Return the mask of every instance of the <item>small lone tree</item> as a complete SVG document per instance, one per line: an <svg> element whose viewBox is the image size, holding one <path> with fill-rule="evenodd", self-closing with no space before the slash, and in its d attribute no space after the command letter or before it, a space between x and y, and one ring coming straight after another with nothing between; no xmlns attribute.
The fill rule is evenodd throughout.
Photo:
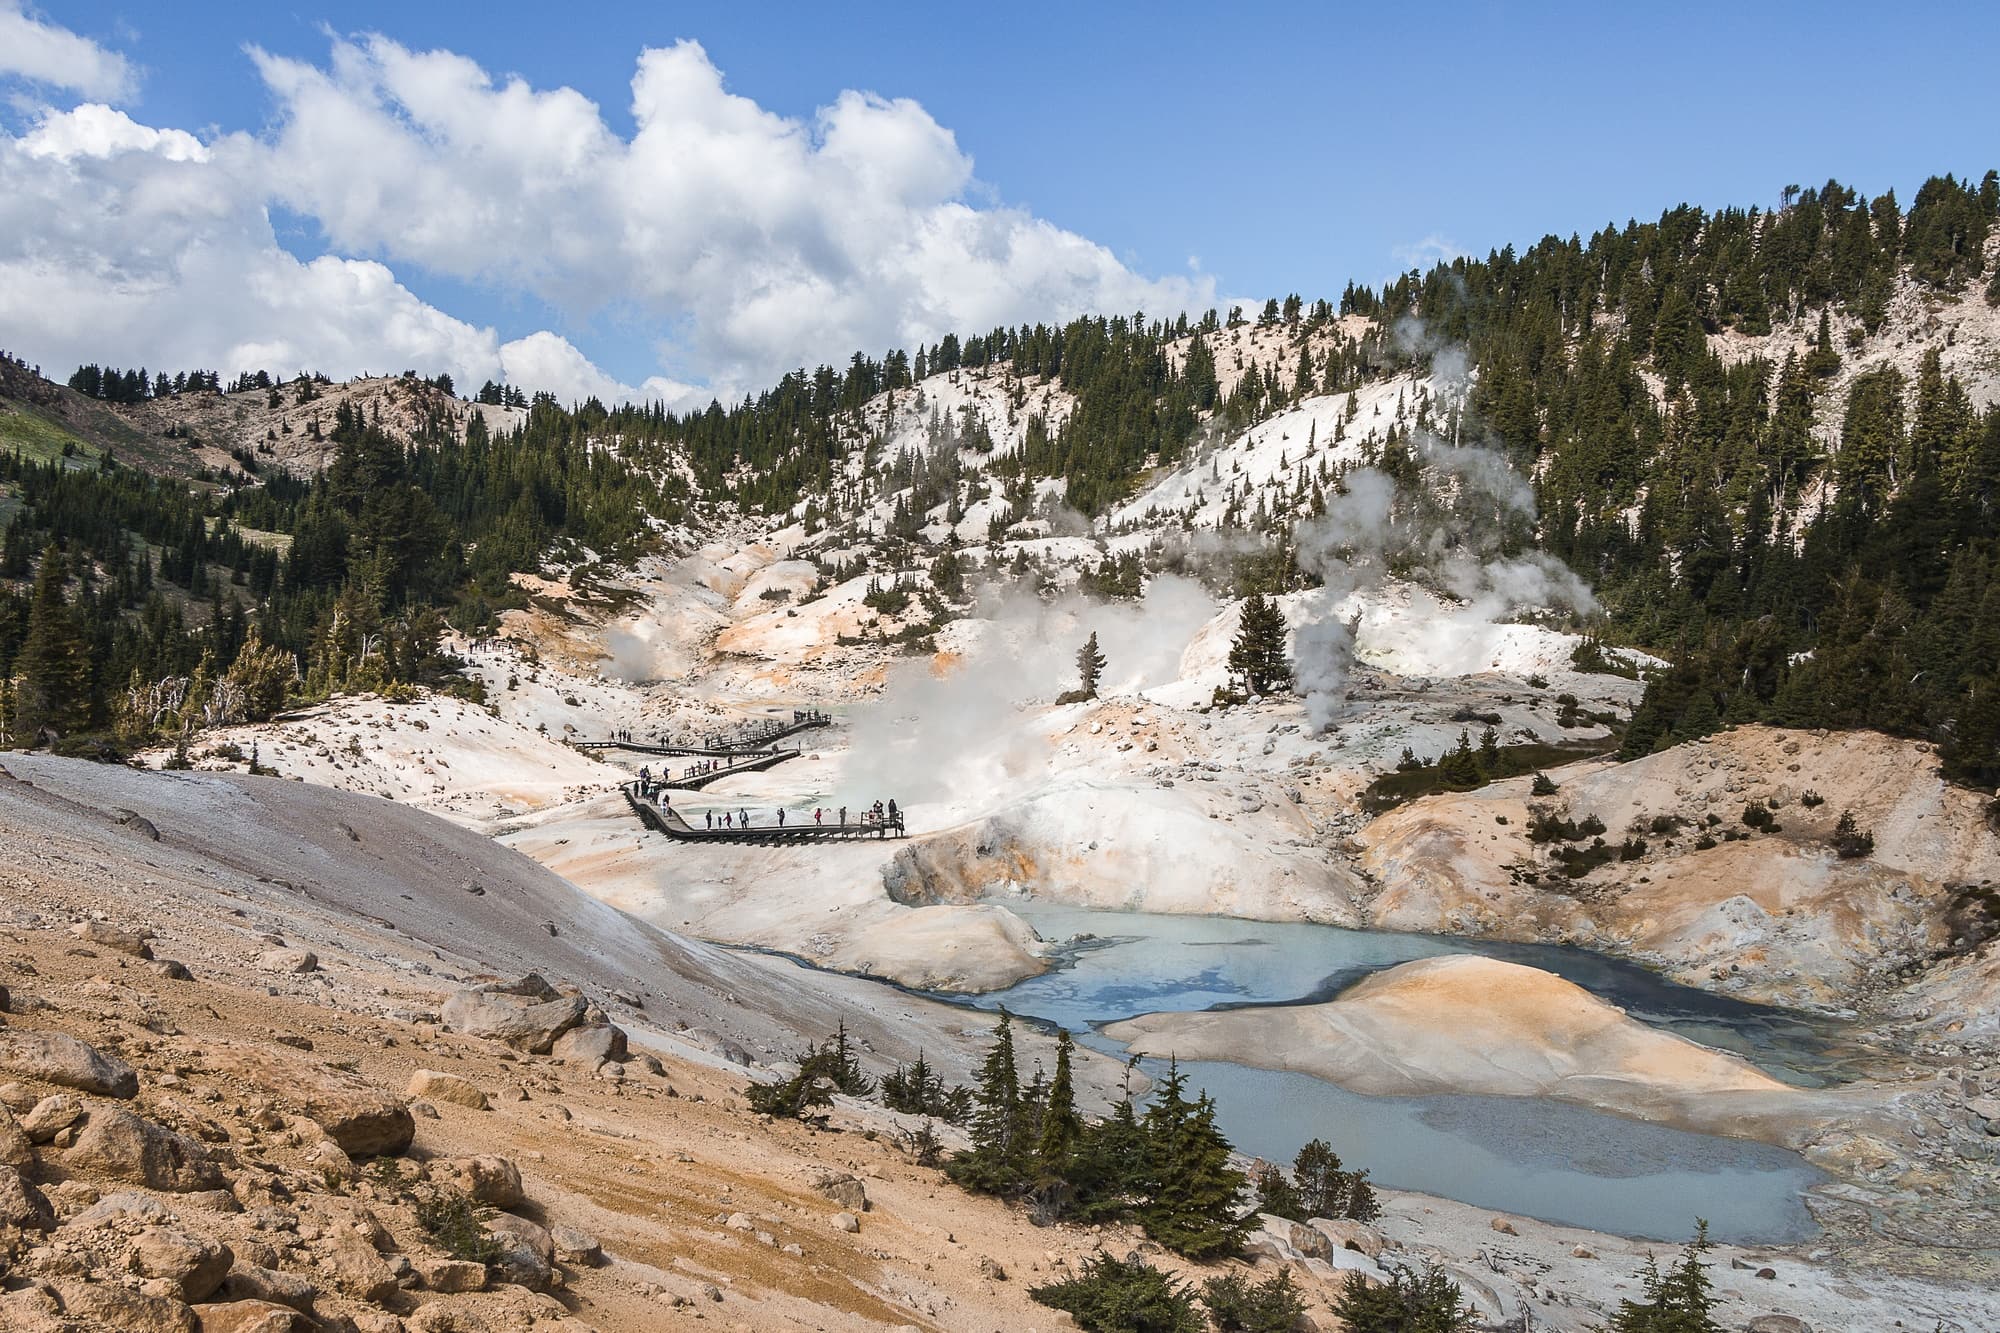
<svg viewBox="0 0 2000 1333"><path fill-rule="evenodd" d="M1098 638L1094 630L1078 652L1076 659L1079 676L1079 695L1086 700L1096 698L1102 673L1107 663L1105 655L1100 651Z"/></svg>
<svg viewBox="0 0 2000 1333"><path fill-rule="evenodd" d="M1698 1218L1696 1236L1678 1263L1663 1273L1650 1255L1640 1277L1644 1298L1638 1302L1623 1300L1608 1327L1609 1333L1721 1333L1712 1315L1713 1299L1712 1289L1702 1257L1710 1247L1706 1220Z"/></svg>
<svg viewBox="0 0 2000 1333"><path fill-rule="evenodd" d="M1229 668L1240 676L1251 693L1264 696L1292 683L1292 668L1286 652L1286 633L1283 615L1275 603L1258 593L1253 593L1244 600L1240 613L1239 628L1228 657Z"/></svg>

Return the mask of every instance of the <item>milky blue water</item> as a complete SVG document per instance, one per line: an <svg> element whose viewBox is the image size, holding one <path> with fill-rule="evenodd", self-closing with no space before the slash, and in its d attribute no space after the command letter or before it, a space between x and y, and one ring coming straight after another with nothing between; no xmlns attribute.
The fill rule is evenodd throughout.
<svg viewBox="0 0 2000 1333"><path fill-rule="evenodd" d="M1770 1146L1677 1130L1544 1099L1473 1096L1370 1097L1306 1075L1200 1061L1181 1068L1216 1100L1221 1127L1243 1151L1287 1163L1305 1141L1323 1137L1352 1166L1366 1166L1378 1183L1583 1227L1666 1240L1684 1239L1703 1216L1716 1239L1736 1243L1772 1243L1809 1238L1816 1231L1801 1194L1824 1176L1794 1153ZM1744 1056L1785 1081L1812 1087L1839 1078L1838 1032L1821 1021L1680 987L1641 968L1572 949L1351 930L1316 925L1096 911L1008 899L1007 904L1048 940L1076 940L1059 969L969 1002L1070 1028L1082 1043L1116 1055L1124 1049L1095 1029L1143 1013L1328 998L1372 972L1420 958L1472 951L1553 971L1619 1005L1641 1020Z"/></svg>

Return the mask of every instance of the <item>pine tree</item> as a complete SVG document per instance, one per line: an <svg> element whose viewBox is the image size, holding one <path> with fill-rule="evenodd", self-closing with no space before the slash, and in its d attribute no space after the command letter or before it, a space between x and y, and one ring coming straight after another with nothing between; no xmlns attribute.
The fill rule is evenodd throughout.
<svg viewBox="0 0 2000 1333"><path fill-rule="evenodd" d="M1237 1200L1246 1182L1242 1173L1229 1166L1230 1144L1214 1126L1215 1105L1205 1094L1193 1102L1185 1098L1186 1079L1175 1062L1171 1066L1142 1122L1147 1141L1149 1191L1134 1213L1148 1236L1187 1258L1205 1260L1231 1256L1239 1249L1246 1227L1236 1216Z"/></svg>
<svg viewBox="0 0 2000 1333"><path fill-rule="evenodd" d="M1086 700L1096 698L1102 673L1107 663L1105 655L1100 651L1097 634L1093 631L1078 652L1076 659L1079 676L1079 694Z"/></svg>
<svg viewBox="0 0 2000 1333"><path fill-rule="evenodd" d="M983 1063L979 1084L974 1094L974 1111L969 1130L972 1148L947 1165L947 1174L963 1187L978 1193L1012 1193L1023 1185L1023 1145L1017 1141L1020 1117L1021 1092L1011 1027L1011 1017L1003 1007L994 1034L994 1044Z"/></svg>
<svg viewBox="0 0 2000 1333"><path fill-rule="evenodd" d="M1640 1275L1643 1296L1640 1301L1623 1301L1608 1327L1608 1333L1720 1333L1720 1325L1713 1319L1713 1290L1702 1257L1710 1247L1706 1220L1697 1220L1697 1235L1677 1264L1663 1273L1650 1255Z"/></svg>
<svg viewBox="0 0 2000 1333"><path fill-rule="evenodd" d="M1067 1177L1073 1153L1084 1126L1075 1106L1072 1067L1073 1040L1066 1028L1058 1034L1055 1072L1047 1092L1042 1110L1039 1137L1036 1153L1038 1171L1044 1179Z"/></svg>
<svg viewBox="0 0 2000 1333"><path fill-rule="evenodd" d="M17 744L36 745L44 735L66 736L78 731L87 720L90 667L85 646L65 597L67 561L53 544L46 549L31 598L26 635L14 663L18 680L15 692L13 729Z"/></svg>
<svg viewBox="0 0 2000 1333"><path fill-rule="evenodd" d="M1267 695L1292 683L1292 671L1286 650L1286 630L1283 615L1276 604L1254 591L1244 599L1240 612L1238 632L1233 641L1228 660L1229 668L1241 677L1250 693Z"/></svg>

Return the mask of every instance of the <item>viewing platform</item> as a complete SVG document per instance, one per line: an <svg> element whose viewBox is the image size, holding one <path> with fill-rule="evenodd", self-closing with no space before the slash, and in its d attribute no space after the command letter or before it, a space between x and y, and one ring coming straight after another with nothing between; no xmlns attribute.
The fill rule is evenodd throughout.
<svg viewBox="0 0 2000 1333"><path fill-rule="evenodd" d="M768 719L732 733L715 732L683 744L660 743L652 744L631 740L576 741L571 744L579 750L602 750L615 749L651 755L717 758L730 758L753 752L769 752L777 741L799 733L832 725L832 716L818 710L794 710L791 721Z"/></svg>
<svg viewBox="0 0 2000 1333"><path fill-rule="evenodd" d="M659 808L657 804L641 795L636 781L622 788L629 805L646 828L683 842L722 842L771 844L897 838L906 837L906 827L900 815L879 822L815 823L809 819L778 825L774 820L764 825L721 827L694 826L676 810Z"/></svg>

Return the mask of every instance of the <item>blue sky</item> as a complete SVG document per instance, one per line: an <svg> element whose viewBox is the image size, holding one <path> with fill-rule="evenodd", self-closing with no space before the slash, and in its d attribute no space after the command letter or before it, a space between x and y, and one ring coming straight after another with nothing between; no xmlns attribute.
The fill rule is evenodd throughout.
<svg viewBox="0 0 2000 1333"><path fill-rule="evenodd" d="M270 137L291 114L244 46L324 70L335 38L377 32L405 51L456 51L500 82L516 74L537 90L571 87L596 104L605 129L622 140L634 135L631 82L640 50L694 38L732 93L804 125L849 88L911 101L954 138L974 177L956 195L977 208L1002 207L1103 246L1136 281L1195 281L1143 290L1157 299L1336 293L1349 278L1373 282L1446 246L1471 251L1653 214L1678 202L1771 204L1781 185L1838 178L1871 192L1892 186L1903 199L1932 171L1981 172L2000 161L1978 64L2000 45L2000 6L1799 4L1658 6L1443 4L1421 7L1306 5L810 6L342 4L214 2L171 6L82 3L30 5L27 14L126 56L136 69L131 92L114 103L136 123L187 130L206 142L234 130ZM737 381L798 354L839 361L849 348L825 341L925 330L955 315L1115 298L1134 284L1064 262L1011 304L990 300L991 273L964 281L981 299L942 300L916 314L861 310L867 296L836 289L866 279L876 259L843 256L823 296L847 313L800 337L773 338L766 319L706 330L700 301L740 297L728 283L614 299L574 273L514 283L499 260L451 272L450 252L405 245L382 218L341 232L325 227L326 185L310 181L269 200L282 247L304 262L323 254L381 260L416 298L508 339L551 329L619 383ZM17 94L10 116L21 134L39 113ZM645 218L678 205L656 197L637 211ZM314 169L336 179L348 164L332 159Z"/></svg>

